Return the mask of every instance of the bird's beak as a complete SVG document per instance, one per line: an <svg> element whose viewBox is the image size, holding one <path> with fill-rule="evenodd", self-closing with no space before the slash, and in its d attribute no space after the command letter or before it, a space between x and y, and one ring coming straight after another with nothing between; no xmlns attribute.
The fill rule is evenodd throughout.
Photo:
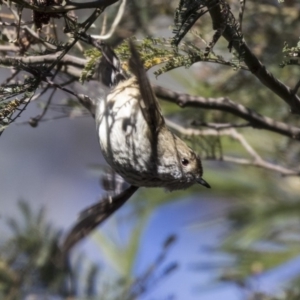
<svg viewBox="0 0 300 300"><path fill-rule="evenodd" d="M198 183L206 187L207 188L211 188L211 186L202 178L198 178L197 181Z"/></svg>

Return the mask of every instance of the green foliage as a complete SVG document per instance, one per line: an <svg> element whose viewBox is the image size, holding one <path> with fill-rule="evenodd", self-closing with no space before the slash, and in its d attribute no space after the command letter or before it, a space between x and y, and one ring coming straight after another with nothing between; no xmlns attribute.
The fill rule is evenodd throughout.
<svg viewBox="0 0 300 300"><path fill-rule="evenodd" d="M80 82L83 83L91 78L94 73L95 69L94 69L97 64L98 61L101 56L101 52L98 50L93 48L85 51L85 57L88 58L88 61L85 66L81 73L81 75L79 79Z"/></svg>
<svg viewBox="0 0 300 300"><path fill-rule="evenodd" d="M72 259L72 263L64 270L58 262L60 231L54 228L52 224L46 221L45 209L41 209L36 212L24 201L20 201L18 205L21 214L16 218L9 218L7 222L12 233L12 237L2 243L0 250L0 297L9 300L21 299L25 294L32 295L37 290L44 295L53 295L60 296L62 300L68 295L72 295L72 299L85 300L97 299L108 300L122 299L127 300L134 300L154 287L159 281L163 280L178 268L176 263L165 264L165 260L170 249L176 239L175 235L168 237L162 246L157 256L138 277L133 276L133 268L137 260L141 238L151 210L146 209L144 214L138 214L135 219L138 225L135 230L131 231L125 246L115 242L120 227L125 225L118 224L110 233L109 237L103 232L98 232L93 235L95 240L104 255L104 261L101 268L97 265L89 263L83 254L77 254ZM108 272L108 268L104 262L110 263L116 267L117 273Z"/></svg>
<svg viewBox="0 0 300 300"><path fill-rule="evenodd" d="M282 51L284 54L284 61L279 65L282 67L286 66L287 65L299 65L300 49L300 42L299 40L296 46L297 47L289 47L288 43L286 42L285 41L283 49Z"/></svg>
<svg viewBox="0 0 300 300"><path fill-rule="evenodd" d="M207 1L199 0L195 1L187 0L181 0L177 9L176 8L174 19L175 27L173 31L175 35L172 39L172 43L176 48L181 41L189 31L196 22L199 19L216 6L220 6L220 11L221 11L219 23L213 36L211 41L208 43L204 53L204 58L207 58L212 51L213 47L218 41L227 27L233 32L234 39L230 43L228 47L231 52L231 50L233 43L238 43L240 46L240 50L238 55L238 64L243 58L243 51L242 47L243 43L243 37L239 24L235 20L234 16L231 11L229 4L225 1L221 0L217 1Z"/></svg>
<svg viewBox="0 0 300 300"><path fill-rule="evenodd" d="M231 280L239 280L244 279L248 276L272 269L289 260L299 255L300 251L298 238L299 232L299 178L284 178L280 176L275 176L265 171L260 171L243 167L228 167L220 173L220 180L214 178L214 183L219 195L233 197L237 199L228 215L231 226L222 248L226 252L230 253L236 258L236 262L228 272L236 275ZM295 85L298 80L299 69L286 66L292 64L298 64L299 46L293 47L289 46L297 37L292 16L284 18L279 14L274 14L270 11L260 12L260 6L255 5L252 12L251 6L247 7L249 18L244 20L244 33L247 37L247 44L259 50L260 60L264 63L268 63L267 67L272 71L274 75L290 86ZM282 108L279 99L252 79L246 72L235 73L218 68L207 77L213 76L214 80L212 95L218 93L225 94L241 103L277 120L293 120L299 127L299 118L294 118L289 111ZM255 150L272 162L283 162L290 166L297 166L299 161L299 142L261 131L250 132L247 128L238 131L242 133ZM240 158L241 154L238 145L222 138L223 153L231 153ZM210 112L206 112L204 121L219 122L234 122L231 116L223 114L220 120ZM284 72L278 66L281 59L280 54L280 44L283 38L289 40L285 44L284 50L286 71ZM265 19L264 25L268 27L269 21L281 26L263 31L258 24L263 15ZM203 83L195 80L198 84L195 94L201 93L200 88L205 89L206 78L202 77ZM280 38L276 43L272 43L274 34ZM283 299L299 299L289 296L288 291ZM269 246L261 247L262 243ZM284 28L287 34L282 34ZM251 31L251 27L258 30ZM258 43L264 39L265 43ZM224 72L219 76L220 71ZM198 120L203 120L201 116Z"/></svg>
<svg viewBox="0 0 300 300"><path fill-rule="evenodd" d="M35 214L25 201L19 201L19 209L21 213L20 220L9 218L7 223L12 232L12 237L4 243L1 249L0 255L2 263L0 286L1 293L13 299L18 298L23 289L28 285L45 286L50 290L56 290L61 288L63 282L63 278L66 271L55 266L54 260L57 255L59 250L58 245L58 241L60 237L60 233L51 226L45 219L45 210L41 209Z"/></svg>
<svg viewBox="0 0 300 300"><path fill-rule="evenodd" d="M238 1L228 1L232 9L223 1L181 0L176 11L174 35L172 39L156 38L144 38L136 42L147 70L156 65L164 64L155 72L156 76L181 67L187 68L198 62L188 73L184 70L172 73L189 93L206 97L225 96L274 119L300 126L299 118L290 114L289 110L276 95L256 80L248 70L243 61L243 35L252 51L274 76L293 88L299 79L299 66L300 45L292 46L298 38L298 26L297 1L289 1L286 6L276 6L266 1L247 1L242 34L234 16L238 14ZM221 249L233 255L237 262L230 271L236 276L226 278L243 281L247 276L271 269L299 254L298 240L293 239L299 228L299 179L283 178L266 171L219 162L225 153L240 158L247 154L241 146L230 138L219 136L209 137L188 137L190 143L202 156L217 162L205 162L205 178L214 186L209 195L232 199L233 207L228 216L231 227ZM66 278L51 262L51 257L56 253L59 233L45 221L44 212L33 213L26 205L20 204L22 222L14 220L9 220L14 236L3 247L0 257L0 287L3 297L13 295L38 277L37 283L58 292ZM93 237L109 264L119 274L109 283L103 283L101 299L116 299L125 294L128 299L134 299L132 284L147 286L149 280L134 280L132 271L145 227L150 216L159 206L186 196L186 192L170 193L155 189L148 195L143 190L135 200L134 216L140 216L126 244L120 244L106 232L95 233ZM269 162L280 162L292 167L299 165L300 147L297 141L254 128L238 129L255 150ZM8 85L0 88L0 127L5 128L18 113L22 101L29 101L40 81L30 76L21 83ZM166 104L167 114L189 126L202 129L204 122L237 124L241 122L237 117L220 111L191 109L180 110L174 105ZM85 295L90 298L96 293L97 277L102 274L95 265L87 266L83 256L78 256L72 271L77 285L80 277L85 278ZM142 1L140 5L147 20L151 20L163 11L169 16L173 15L172 1L157 1L150 4ZM90 79L101 55L98 50L91 49L84 51L88 61L79 79L84 82ZM212 25L206 14L208 2L211 6L222 4L220 24L213 24L215 32L209 35ZM122 62L124 69L128 71L129 48L126 40L115 49ZM68 113L79 108L78 101L67 99L52 108ZM40 37L42 41L54 45L57 52L68 45L51 38ZM226 27L233 32L235 37L229 44L220 38ZM69 19L67 29L77 33L79 28L75 20ZM10 62L9 65L33 73L29 66ZM285 299L298 299L299 293L287 291ZM8 35L1 33L1 45L9 40ZM283 44L283 63L284 69L278 69L282 56L281 49ZM29 53L47 53L47 49L43 51L33 45L36 50ZM240 45L240 51L231 51L234 43ZM41 65L37 69L42 74L46 69ZM262 242L272 246L265 248L259 247ZM267 299L266 295L255 295L259 299ZM188 191L200 193L195 187ZM79 273L83 265L86 273Z"/></svg>
<svg viewBox="0 0 300 300"><path fill-rule="evenodd" d="M198 19L208 11L206 5L207 5L206 1L190 1L180 0L178 7L175 11L174 21L175 27L173 31L175 35L172 40L172 44L177 47L181 41L195 23Z"/></svg>
<svg viewBox="0 0 300 300"><path fill-rule="evenodd" d="M231 226L228 237L223 241L222 249L236 258L236 262L232 267L225 271L224 276L230 279L230 274L234 274L233 280L244 280L247 276L261 273L266 270L272 269L289 260L298 256L300 251L300 247L298 241L298 234L300 211L300 205L297 192L293 193L289 193L283 188L274 186L274 179L269 179L262 182L264 186L265 192L260 194L257 192L263 189L256 186L253 191L247 191L247 197L243 197L243 202L236 203L227 216ZM267 193L268 188L273 190Z"/></svg>
<svg viewBox="0 0 300 300"><path fill-rule="evenodd" d="M181 67L188 68L195 63L203 61L207 62L220 64L232 67L235 71L241 68L248 69L243 65L241 65L241 60L237 56L235 52L233 54L233 59L228 61L221 56L216 54L212 51L210 51L209 55L205 56L205 51L198 47L194 43L186 42L182 42L180 46L175 49L172 45L172 39L156 38L145 38L140 41L137 41L137 48L140 52L146 71L154 66L159 65L164 63L165 64L153 73L157 76L162 74ZM91 78L95 71L95 67L101 55L99 51L94 49L90 49L85 52L85 56L88 58L88 62L85 66L81 74L80 81L83 82ZM122 62L122 66L125 71L129 71L127 62L130 56L130 53L127 41L125 40L114 50ZM198 39L202 39L200 35Z"/></svg>

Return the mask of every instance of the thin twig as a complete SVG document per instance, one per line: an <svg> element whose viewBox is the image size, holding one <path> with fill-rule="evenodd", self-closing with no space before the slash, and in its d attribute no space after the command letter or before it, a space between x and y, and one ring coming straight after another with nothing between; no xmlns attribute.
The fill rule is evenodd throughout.
<svg viewBox="0 0 300 300"><path fill-rule="evenodd" d="M23 56L5 57L0 57L0 64L4 66L12 66L13 61L14 62L22 62L23 64L32 65L39 65L45 63L52 63L57 62L58 59L61 54L61 51L54 54L40 55L24 57ZM65 65L70 65L75 66L81 68L86 64L87 60L70 55L66 54L65 56L61 58L60 63L64 64Z"/></svg>
<svg viewBox="0 0 300 300"><path fill-rule="evenodd" d="M107 25L107 14L105 11L103 14L103 19L101 29L100 35L104 35L106 31Z"/></svg>
<svg viewBox="0 0 300 300"><path fill-rule="evenodd" d="M20 70L12 70L12 72L11 76L10 76L7 78L6 79L0 86L1 87L2 87L9 83L12 83L13 79L20 73Z"/></svg>
<svg viewBox="0 0 300 300"><path fill-rule="evenodd" d="M250 126L254 128L263 129L278 133L300 141L300 128L284 123L262 115L258 113L254 110L246 107L241 104L238 104L226 97L214 98L206 98L199 96L193 96L188 94L175 92L157 85L153 85L156 96L163 99L177 104L182 107L194 107L224 111L228 112L241 118L249 122ZM11 66L13 61L20 61L26 64L33 65L43 63L53 63L57 58L59 54L50 54L48 55L44 55L32 57L0 57L0 62L2 65ZM81 68L86 64L86 60L69 55L65 55L61 60L62 64ZM64 72L76 77L80 77L80 71L70 67ZM85 97L84 103L92 109L92 100ZM98 41L90 37L90 43L99 48L99 45L94 45Z"/></svg>
<svg viewBox="0 0 300 300"><path fill-rule="evenodd" d="M43 122L56 121L56 120L69 118L70 117L66 115L63 115L59 116L52 117L46 118L44 118L38 122ZM22 121L20 122L14 122L14 125L20 126L21 125L28 125L28 121ZM86 115L82 115L84 116L81 116L82 117L86 117ZM80 116L76 116L79 117L80 117Z"/></svg>
<svg viewBox="0 0 300 300"><path fill-rule="evenodd" d="M241 32L242 32L242 31L243 15L245 10L246 0L240 0L240 4L239 19L239 28Z"/></svg>
<svg viewBox="0 0 300 300"><path fill-rule="evenodd" d="M0 26L7 26L18 27L19 25L19 21L18 23L16 22L9 22L11 23L0 21ZM33 23L33 21L25 21L27 22L21 21L20 25L21 29L23 25L32 25Z"/></svg>
<svg viewBox="0 0 300 300"><path fill-rule="evenodd" d="M48 79L45 79L48 84L53 87L57 88L70 94L76 97L83 106L90 112L93 117L95 116L95 105L93 101L87 96L83 94L79 94L75 92L77 91L73 91L64 87L60 85L55 83Z"/></svg>
<svg viewBox="0 0 300 300"><path fill-rule="evenodd" d="M111 37L115 31L122 18L124 14L126 4L126 0L120 0L122 1L119 7L117 15L114 19L113 23L108 33L103 35L90 35L94 38L97 39L106 40L110 38L112 38Z"/></svg>
<svg viewBox="0 0 300 300"><path fill-rule="evenodd" d="M166 124L171 128L181 134L185 136L229 136L238 141L252 158L253 159L239 158L227 156L222 156L220 160L240 164L253 166L277 172L284 176L300 176L300 171L287 168L276 164L270 163L262 158L247 141L243 135L239 133L233 128L219 131L220 130L208 129L202 130L191 128L185 128L180 125L169 120L166 120Z"/></svg>
<svg viewBox="0 0 300 300"><path fill-rule="evenodd" d="M300 80L299 80L292 91L293 94L296 95L300 86Z"/></svg>
<svg viewBox="0 0 300 300"><path fill-rule="evenodd" d="M178 104L181 107L195 107L207 109L212 109L224 111L231 113L249 122L251 126L255 128L264 129L278 133L287 136L296 140L300 140L300 128L287 124L282 122L276 121L268 117L260 115L255 111L242 105L243 104L238 104L226 97L214 98L207 98L199 96L193 96L188 94L182 93L178 93L168 89L159 86L153 85L157 97L161 98L170 102Z"/></svg>
<svg viewBox="0 0 300 300"><path fill-rule="evenodd" d="M46 42L42 39L40 37L36 32L27 26L25 25L23 25L22 28L23 29L36 40L40 42L42 44L48 49L51 50L55 50L56 48L55 46L51 45L52 44ZM8 6L8 7L14 16L18 25L21 21L21 18L20 18L18 13L10 6Z"/></svg>
<svg viewBox="0 0 300 300"><path fill-rule="evenodd" d="M277 95L289 105L292 113L300 114L300 99L297 95L293 93L292 89L287 86L279 80L273 76L252 52L245 42L241 45L239 41L236 37L236 31L232 24L227 24L225 30L223 30L222 35L229 43L232 43L232 45L238 53L243 52L243 58L245 63L253 74L255 76L259 79L262 84L268 88ZM224 22L224 17L222 11L221 5L215 5L209 9L209 13L212 19L213 23L214 29L220 28Z"/></svg>
<svg viewBox="0 0 300 300"><path fill-rule="evenodd" d="M239 124L227 123L217 123L201 122L196 120L192 122L191 121L191 125L197 126L201 126L211 128L217 130L222 130L232 128L241 128L250 127L251 125L248 121L248 123Z"/></svg>
<svg viewBox="0 0 300 300"><path fill-rule="evenodd" d="M76 2L68 1L67 5L63 5L41 6L35 5L25 1L26 0L11 0L10 2L23 6L25 8L35 11L43 13L65 13L69 11L75 10L88 9L96 8L105 7L109 6L117 2L119 0L101 0L86 2Z"/></svg>
<svg viewBox="0 0 300 300"><path fill-rule="evenodd" d="M53 89L52 93L50 95L42 112L42 114L37 116L33 118L30 118L29 123L32 127L37 127L39 122L40 122L47 112L53 97L56 91L56 89ZM45 91L49 88L47 87L43 90Z"/></svg>

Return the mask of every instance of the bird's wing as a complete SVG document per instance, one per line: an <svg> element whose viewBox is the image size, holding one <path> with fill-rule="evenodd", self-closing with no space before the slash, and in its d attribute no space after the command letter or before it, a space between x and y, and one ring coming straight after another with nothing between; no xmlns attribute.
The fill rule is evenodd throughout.
<svg viewBox="0 0 300 300"><path fill-rule="evenodd" d="M150 83L145 70L141 61L140 56L133 43L130 39L129 44L131 55L129 62L129 66L132 73L136 76L140 91L142 99L141 107L144 116L151 129L155 132L164 124L164 119L161 113L159 104Z"/></svg>

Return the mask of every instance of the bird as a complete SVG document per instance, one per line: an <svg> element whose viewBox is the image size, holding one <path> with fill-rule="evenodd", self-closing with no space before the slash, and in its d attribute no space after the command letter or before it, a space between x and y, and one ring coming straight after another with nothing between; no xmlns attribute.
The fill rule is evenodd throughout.
<svg viewBox="0 0 300 300"><path fill-rule="evenodd" d="M120 175L130 186L118 193L107 196L99 202L87 208L81 212L79 218L66 237L63 243L57 260L60 265L68 265L68 253L74 245L84 238L95 228L102 223L125 203L140 187L162 187L169 191L185 189L196 183L210 188L209 184L202 178L203 170L200 157L183 141L168 129L161 111L159 103L154 93L138 53L133 42L129 40L129 47L131 55L128 63L133 76L129 76L121 67L120 61L113 50L102 41L96 44L102 53L98 71L103 91L95 103L95 111L96 127L99 139L100 147L104 157L114 172ZM105 176L106 184L116 176Z"/></svg>
<svg viewBox="0 0 300 300"><path fill-rule="evenodd" d="M102 55L98 69L100 81L104 88L104 93L96 100L96 126L100 147L105 160L115 172L122 176L125 181L136 187L162 187L169 191L185 189L197 183L210 189L210 185L203 179L203 169L200 157L181 139L170 130L167 126L158 101L151 86L139 54L133 41L129 39L130 58L128 63L131 75L122 69L120 60L110 46L103 43L101 47Z"/></svg>

